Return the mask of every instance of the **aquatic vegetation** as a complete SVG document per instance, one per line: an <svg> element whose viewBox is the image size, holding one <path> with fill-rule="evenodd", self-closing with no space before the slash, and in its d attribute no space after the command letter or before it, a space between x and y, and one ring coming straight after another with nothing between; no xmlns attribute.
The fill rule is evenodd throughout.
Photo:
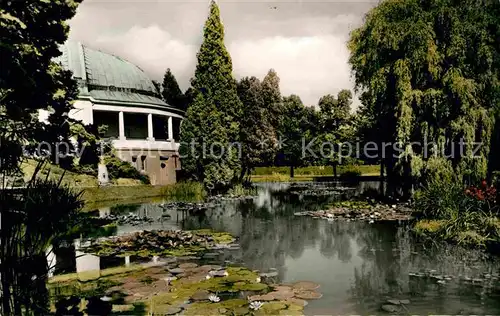
<svg viewBox="0 0 500 316"><path fill-rule="evenodd" d="M100 255L109 256L113 255L120 256L134 255L142 257L148 257L156 255L166 255L181 256L192 255L212 248L220 244L227 244L233 242L234 238L230 235L226 233L214 232L207 230L201 230L197 231L143 231L123 236L106 238L83 249L85 252Z"/></svg>
<svg viewBox="0 0 500 316"><path fill-rule="evenodd" d="M243 197L256 196L258 192L257 188L253 186L245 186L241 184L238 184L234 186L235 187L229 189L227 193L227 196L232 197Z"/></svg>
<svg viewBox="0 0 500 316"><path fill-rule="evenodd" d="M142 269L132 269L124 273L115 269L111 271L103 270L99 279L82 283L73 277L59 277L60 282L51 282L53 301L62 302L68 297L76 297L86 300L93 300L97 299L104 303L110 303L105 308L110 308L114 311L121 310L134 314L134 305L144 304L144 311L154 314L172 314L181 313L185 315L216 315L221 314L244 315L254 313L258 315L300 315L307 302L292 296L306 292L314 292L310 297L319 298L320 294L308 289L316 289L320 286L311 282L299 282L289 286L276 286L272 288L267 284L255 282L259 274L242 267L225 267L210 265L200 266L192 262L182 263L176 267L159 266ZM262 296L268 295L270 299L254 301L251 296L246 298L249 293ZM175 276L165 276L166 270L178 272ZM211 274L215 276L206 280L206 274ZM285 291L290 291L292 295L284 295ZM57 290L63 288L72 289L67 291ZM209 273L213 271L222 273ZM146 279L147 285L143 284Z"/></svg>
<svg viewBox="0 0 500 316"><path fill-rule="evenodd" d="M365 220L372 223L376 220L408 220L412 218L413 210L405 204L394 205L372 204L365 201L340 201L332 204L327 210L299 212L294 214L298 216L311 216L315 218L323 218L332 221L337 219L352 220Z"/></svg>

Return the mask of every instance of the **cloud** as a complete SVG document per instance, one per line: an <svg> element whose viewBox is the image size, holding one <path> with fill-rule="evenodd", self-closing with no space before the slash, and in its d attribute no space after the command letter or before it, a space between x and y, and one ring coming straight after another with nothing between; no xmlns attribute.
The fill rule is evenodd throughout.
<svg viewBox="0 0 500 316"><path fill-rule="evenodd" d="M315 105L321 96L331 93L336 93L343 88L351 89L353 85L350 81L350 69L347 63L349 55L344 38L332 35L323 35L321 36L299 37L271 37L250 41L242 40L232 42L229 48L233 61L234 71L237 77L254 75L261 78L265 75L270 68L275 69L279 76L283 95L298 94L306 105Z"/></svg>
<svg viewBox="0 0 500 316"><path fill-rule="evenodd" d="M283 95L298 94L306 105L315 105L320 97L330 93L335 94L342 89L353 89L353 84L350 79L350 68L347 62L349 54L346 46L349 31L361 23L361 15L349 13L326 15L332 8L316 6L309 6L310 13L290 5L277 11L271 10L264 4L264 11L258 8L257 4L247 5L243 11L241 5L222 6L222 15L226 36L226 45L232 57L235 77L254 76L262 79L270 68L275 69L280 77ZM169 11L162 10L162 6L132 7L96 3L91 1L87 6L83 5L71 23L71 38L82 41L90 47L120 56L141 67L153 79L160 81L167 67L171 69L183 90L188 88L190 79L194 73L197 53L202 39L202 29L206 14L203 10L193 11L190 4L168 5ZM141 10L139 15L133 8ZM169 13L161 16L160 11ZM96 22L89 23L90 18ZM360 102L355 100L355 106Z"/></svg>
<svg viewBox="0 0 500 316"><path fill-rule="evenodd" d="M194 71L196 60L196 54L198 47L192 44L188 44L179 39L174 37L169 33L161 28L157 24L146 27L135 26L124 33L119 35L102 35L96 38L95 43L98 48L103 50L120 56L136 64L154 79L161 79L166 69L170 68L185 89L188 86L189 79Z"/></svg>

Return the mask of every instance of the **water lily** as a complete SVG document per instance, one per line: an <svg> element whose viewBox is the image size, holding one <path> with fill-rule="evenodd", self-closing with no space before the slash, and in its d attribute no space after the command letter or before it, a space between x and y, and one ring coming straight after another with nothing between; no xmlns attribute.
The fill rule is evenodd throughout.
<svg viewBox="0 0 500 316"><path fill-rule="evenodd" d="M101 301L108 302L112 300L112 298L108 296L104 296L100 298Z"/></svg>
<svg viewBox="0 0 500 316"><path fill-rule="evenodd" d="M260 309L263 305L263 303L259 301L254 301L249 304L249 308L255 311Z"/></svg>
<svg viewBox="0 0 500 316"><path fill-rule="evenodd" d="M210 294L208 297L209 300L214 303L220 302L220 297L218 297L218 296L214 294Z"/></svg>
<svg viewBox="0 0 500 316"><path fill-rule="evenodd" d="M259 277L256 278L256 283L260 283L261 282L261 278Z"/></svg>
<svg viewBox="0 0 500 316"><path fill-rule="evenodd" d="M211 276L210 275L206 275L205 279L207 280L211 279Z"/></svg>

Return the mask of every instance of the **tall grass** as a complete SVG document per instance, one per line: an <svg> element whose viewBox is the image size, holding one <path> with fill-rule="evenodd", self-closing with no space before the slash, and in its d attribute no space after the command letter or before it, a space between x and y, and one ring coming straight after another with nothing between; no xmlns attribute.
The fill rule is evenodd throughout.
<svg viewBox="0 0 500 316"><path fill-rule="evenodd" d="M189 181L187 182L181 182L163 187L161 190L161 195L165 198L170 200L189 201L203 201L207 194L204 188L202 183Z"/></svg>
<svg viewBox="0 0 500 316"><path fill-rule="evenodd" d="M1 296L0 307L1 315L42 315L48 313L48 305L49 299L46 284L49 269L46 252L53 239L64 234L77 224L78 213L83 204L81 200L81 194L73 191L67 186L61 185L62 177L58 182L51 180L49 173L43 178L38 177L42 168L41 163L36 166L32 177L23 189L12 189L8 187L0 187L0 214L3 224L0 229L0 278Z"/></svg>

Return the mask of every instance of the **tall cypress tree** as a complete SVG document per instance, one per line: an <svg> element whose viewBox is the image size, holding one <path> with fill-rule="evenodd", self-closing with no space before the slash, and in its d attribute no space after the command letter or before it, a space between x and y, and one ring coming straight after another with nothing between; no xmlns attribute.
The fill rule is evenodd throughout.
<svg viewBox="0 0 500 316"><path fill-rule="evenodd" d="M198 62L194 77L191 82L193 89L193 100L188 109L181 130L181 150L184 170L193 178L204 183L208 188L223 189L227 188L237 180L240 173L241 165L238 155L238 145L231 146L231 143L239 141L239 122L241 118L242 104L237 95L236 82L232 75L232 62L229 54L224 44L224 30L220 18L220 10L213 0L210 5L210 13L204 27L204 40L197 55Z"/></svg>

